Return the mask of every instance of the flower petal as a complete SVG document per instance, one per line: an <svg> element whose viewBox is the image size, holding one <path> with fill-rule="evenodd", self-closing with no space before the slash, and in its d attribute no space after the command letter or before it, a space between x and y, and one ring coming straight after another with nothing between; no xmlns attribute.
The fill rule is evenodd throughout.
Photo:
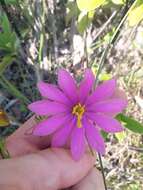
<svg viewBox="0 0 143 190"><path fill-rule="evenodd" d="M87 111L92 112L101 112L109 114L114 114L114 115L122 112L125 107L127 106L127 101L120 99L109 99L109 100L98 102L87 107Z"/></svg>
<svg viewBox="0 0 143 190"><path fill-rule="evenodd" d="M70 102L70 101L63 92L54 85L46 83L41 81L42 82L39 82L37 86L38 86L38 88L42 96L51 100L52 100L66 104L68 104L69 106Z"/></svg>
<svg viewBox="0 0 143 190"><path fill-rule="evenodd" d="M93 93L89 96L86 102L86 104L91 104L96 102L97 101L102 101L107 99L111 97L116 89L116 80L114 79L110 79L112 80L109 80L103 83L98 86L97 87Z"/></svg>
<svg viewBox="0 0 143 190"><path fill-rule="evenodd" d="M79 87L79 98L82 103L86 100L86 99L94 84L95 78L93 72L92 73L91 69L86 69L85 74L85 76Z"/></svg>
<svg viewBox="0 0 143 190"><path fill-rule="evenodd" d="M92 148L96 150L99 153L103 155L105 152L105 146L104 141L97 128L90 122L86 119L84 119L83 124L86 130L86 134L88 142Z"/></svg>
<svg viewBox="0 0 143 190"><path fill-rule="evenodd" d="M38 115L50 115L59 114L64 112L68 112L69 110L69 109L66 105L56 102L54 102L46 100L41 100L39 101L38 101L31 103L28 107L31 111L36 113Z"/></svg>
<svg viewBox="0 0 143 190"><path fill-rule="evenodd" d="M70 74L65 70L64 69L60 69L58 75L58 82L59 86L68 97L71 101L72 99L72 102L75 102L73 103L77 102L78 98L77 93L77 89L76 84L74 80Z"/></svg>
<svg viewBox="0 0 143 190"><path fill-rule="evenodd" d="M104 131L114 133L122 131L123 129L120 123L115 119L111 117L101 113L87 113L88 118L96 122L96 124L104 130Z"/></svg>
<svg viewBox="0 0 143 190"><path fill-rule="evenodd" d="M52 139L52 147L61 147L65 145L72 129L75 124L75 118L70 119L72 120L66 122L64 125L64 127L63 127L56 132L53 136Z"/></svg>
<svg viewBox="0 0 143 190"><path fill-rule="evenodd" d="M54 132L66 122L68 121L66 120L70 120L70 115L57 115L59 116L54 116L47 119L43 121L36 125L34 130L33 134L37 136L45 136L53 133Z"/></svg>
<svg viewBox="0 0 143 190"><path fill-rule="evenodd" d="M72 133L71 140L71 151L72 155L75 160L79 160L83 155L85 151L85 130L82 126L82 128L78 128L76 126Z"/></svg>

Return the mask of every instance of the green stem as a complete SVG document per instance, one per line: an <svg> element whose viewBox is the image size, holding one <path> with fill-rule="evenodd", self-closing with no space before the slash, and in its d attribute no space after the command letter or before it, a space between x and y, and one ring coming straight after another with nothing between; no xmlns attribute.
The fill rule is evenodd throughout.
<svg viewBox="0 0 143 190"><path fill-rule="evenodd" d="M96 78L94 86L96 89L97 84L98 86L98 81L99 75L101 72L103 68L105 61L105 60L110 49L112 44L114 44L115 40L117 39L116 37L121 28L127 17L130 12L135 5L136 4L136 0L131 6L130 8L125 15L117 27L113 35L109 41L109 42L106 47L103 53L102 54L99 64L98 70L96 74ZM99 160L100 165L103 179L105 188L105 190L107 190L106 180L105 177L104 170L102 162L102 159L100 154L98 154Z"/></svg>
<svg viewBox="0 0 143 190"><path fill-rule="evenodd" d="M107 190L106 178L105 177L103 165L101 156L102 155L98 154L99 160L100 165L103 179L105 190Z"/></svg>
<svg viewBox="0 0 143 190"><path fill-rule="evenodd" d="M17 97L19 99L25 104L26 104L26 105L30 103L30 100L26 97L12 84L2 75L0 77L0 84L5 88L12 94L13 94L13 96Z"/></svg>
<svg viewBox="0 0 143 190"><path fill-rule="evenodd" d="M9 65L14 61L15 61L16 57L13 55L7 55L9 56L5 56L2 60L1 62L0 60L0 75L2 75Z"/></svg>
<svg viewBox="0 0 143 190"><path fill-rule="evenodd" d="M96 78L94 86L96 87L98 83L98 79L99 75L100 74L102 69L104 65L105 60L109 51L114 46L112 46L117 38L116 37L121 28L127 17L130 12L135 5L137 0L131 5L131 6L121 21L117 27L112 37L110 38L109 42L103 52L100 60L98 69L96 74Z"/></svg>
<svg viewBox="0 0 143 190"><path fill-rule="evenodd" d="M103 68L105 60L107 56L108 52L110 48L110 44L111 46L110 42L106 47L103 52L100 60L98 69L96 75L96 79L94 85L94 87L95 89L98 84L98 79L101 72Z"/></svg>

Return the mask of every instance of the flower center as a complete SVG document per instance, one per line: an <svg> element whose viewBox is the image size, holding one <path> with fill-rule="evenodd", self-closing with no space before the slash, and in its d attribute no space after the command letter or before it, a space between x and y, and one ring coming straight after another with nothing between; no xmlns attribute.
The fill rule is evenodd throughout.
<svg viewBox="0 0 143 190"><path fill-rule="evenodd" d="M83 115L85 111L85 106L83 106L79 103L75 105L72 110L72 114L75 114L77 117L77 127L79 128L83 127L82 126L81 120Z"/></svg>

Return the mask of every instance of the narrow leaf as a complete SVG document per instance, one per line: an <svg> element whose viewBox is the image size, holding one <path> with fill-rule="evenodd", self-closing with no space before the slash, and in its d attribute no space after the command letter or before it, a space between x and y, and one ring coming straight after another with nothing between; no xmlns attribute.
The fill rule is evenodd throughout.
<svg viewBox="0 0 143 190"><path fill-rule="evenodd" d="M124 123L124 127L127 128L133 132L143 134L143 124L140 123L134 119L130 117L126 116L123 114L119 114L117 117L118 120Z"/></svg>

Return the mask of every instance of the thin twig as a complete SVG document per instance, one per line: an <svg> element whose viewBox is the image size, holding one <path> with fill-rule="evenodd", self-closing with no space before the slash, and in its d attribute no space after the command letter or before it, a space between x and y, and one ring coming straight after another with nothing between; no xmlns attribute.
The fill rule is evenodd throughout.
<svg viewBox="0 0 143 190"><path fill-rule="evenodd" d="M111 23L112 19L116 16L117 12L118 11L114 11L112 14L102 27L96 35L95 35L93 43L95 43L95 42L99 36L103 33L107 26Z"/></svg>
<svg viewBox="0 0 143 190"><path fill-rule="evenodd" d="M88 146L92 156L95 156L95 153L92 148L88 140L86 133L85 132L85 137L88 144Z"/></svg>
<svg viewBox="0 0 143 190"><path fill-rule="evenodd" d="M98 84L98 81L99 75L101 72L101 71L103 68L105 61L106 58L109 50L110 48L111 43L110 45L110 43L108 44L107 45L103 52L100 60L98 69L96 75L96 79L94 85L94 87L95 89Z"/></svg>
<svg viewBox="0 0 143 190"><path fill-rule="evenodd" d="M129 149L137 152L143 153L143 148L141 147L139 147L129 146Z"/></svg>
<svg viewBox="0 0 143 190"><path fill-rule="evenodd" d="M87 40L88 33L87 29L89 28L86 28L85 32L84 36L85 34L84 41L84 51L86 58L86 68L89 68L89 62L88 53ZM86 16L87 22L88 20L88 14L87 12Z"/></svg>
<svg viewBox="0 0 143 190"><path fill-rule="evenodd" d="M89 68L89 60L88 55L87 42L87 28L85 32L84 43L84 51L86 58L86 68Z"/></svg>
<svg viewBox="0 0 143 190"><path fill-rule="evenodd" d="M94 87L96 87L98 83L98 78L101 71L104 65L105 60L109 51L112 48L116 38L118 33L120 30L120 29L124 23L130 11L134 6L136 1L131 5L131 6L130 8L124 16L123 18L117 27L114 33L113 32L113 36L110 38L109 42L104 50L104 52L103 52L100 60L98 69L96 74L96 78Z"/></svg>

